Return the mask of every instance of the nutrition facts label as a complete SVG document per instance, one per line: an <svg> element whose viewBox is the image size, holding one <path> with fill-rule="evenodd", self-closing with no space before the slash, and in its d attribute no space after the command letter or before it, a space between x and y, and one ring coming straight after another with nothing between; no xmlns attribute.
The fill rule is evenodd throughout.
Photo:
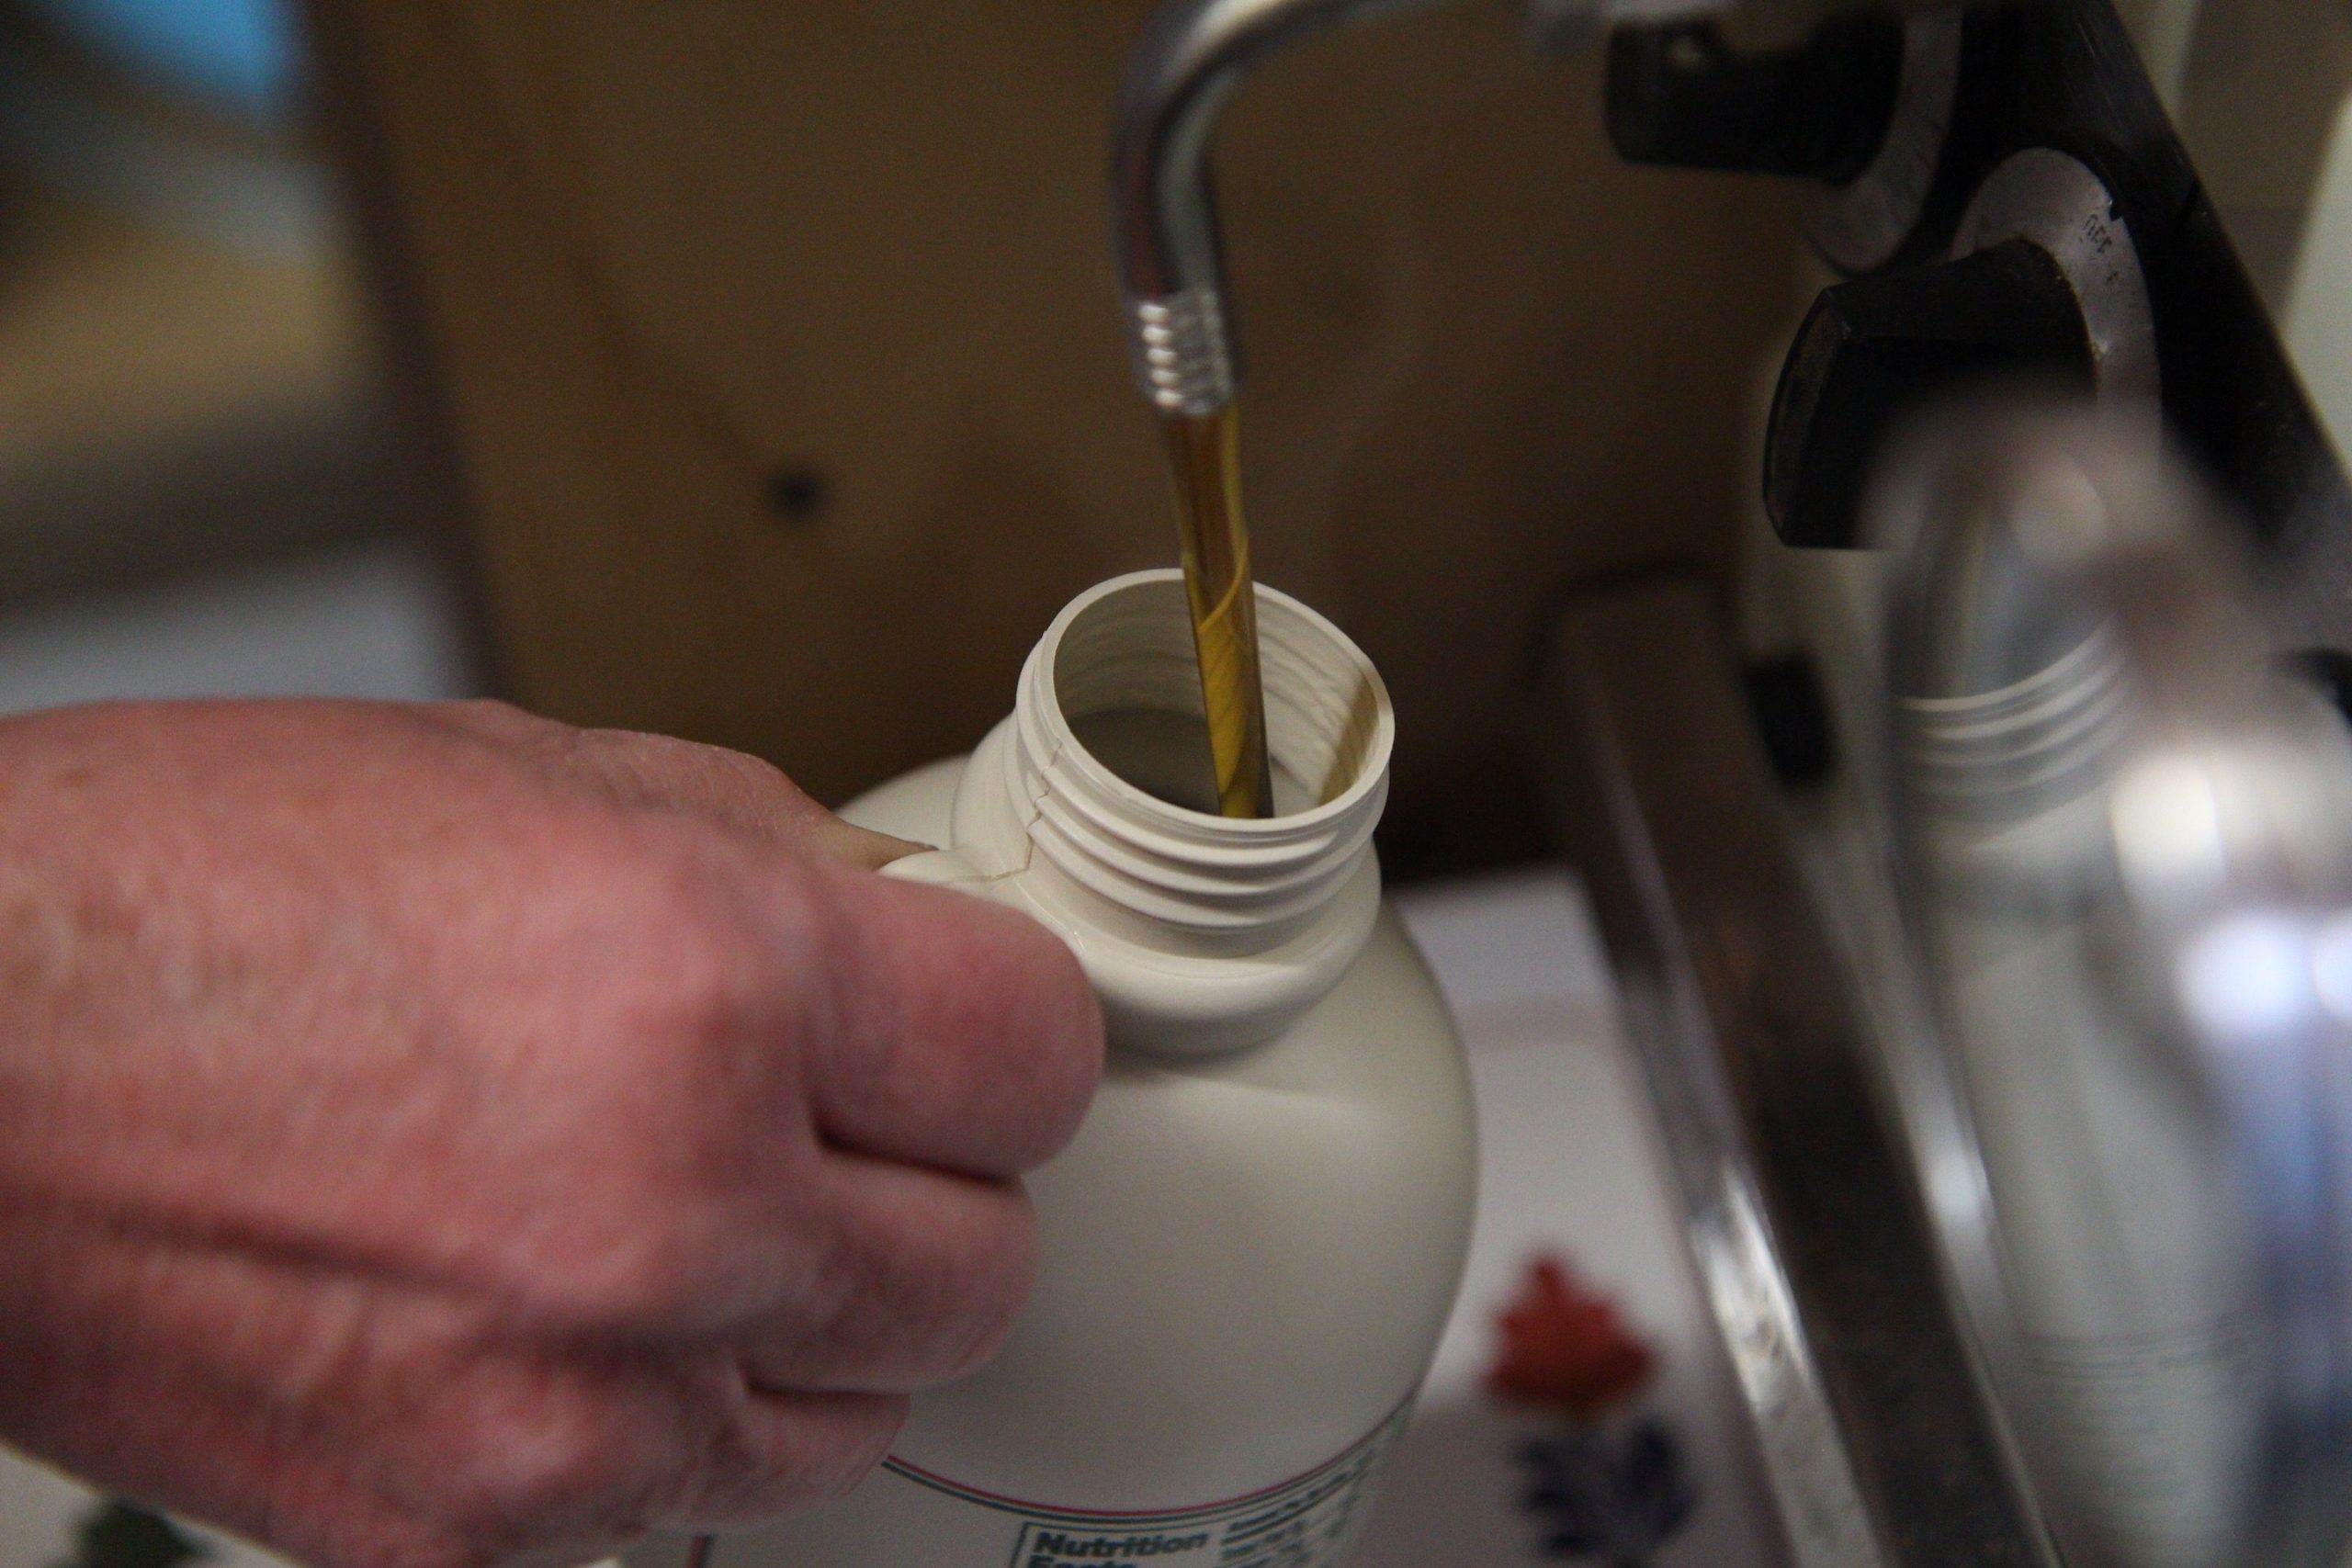
<svg viewBox="0 0 2352 1568"><path fill-rule="evenodd" d="M925 1485L1001 1512L1020 1516L1021 1530L1006 1568L1327 1568L1340 1562L1363 1528L1377 1474L1407 1418L1401 1409L1374 1432L1335 1460L1285 1484L1240 1499L1169 1513L1122 1515L1066 1513L973 1495L934 1476L899 1472Z"/></svg>

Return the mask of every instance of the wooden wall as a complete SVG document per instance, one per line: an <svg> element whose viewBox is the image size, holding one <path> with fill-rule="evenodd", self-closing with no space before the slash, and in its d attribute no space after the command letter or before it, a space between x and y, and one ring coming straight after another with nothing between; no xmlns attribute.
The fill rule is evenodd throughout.
<svg viewBox="0 0 2352 1568"><path fill-rule="evenodd" d="M762 752L830 799L975 739L1006 707L1024 649L1068 595L1111 572L1174 559L1156 439L1124 364L1103 206L1108 101L1143 0L316 0L318 28L397 321L436 416L502 685L526 705L572 720L670 730ZM1408 869L1497 859L1528 849L1513 682L1537 603L1565 577L1666 557L1720 563L1747 477L1736 458L1748 387L1790 297L1795 244L1775 193L1755 185L1622 168L1600 137L1597 65L1530 56L1506 6L1468 3L1331 37L1265 70L1233 111L1220 150L1227 224L1249 358L1244 459L1261 577L1329 612L1363 643L1391 681L1401 723L1390 856Z"/></svg>

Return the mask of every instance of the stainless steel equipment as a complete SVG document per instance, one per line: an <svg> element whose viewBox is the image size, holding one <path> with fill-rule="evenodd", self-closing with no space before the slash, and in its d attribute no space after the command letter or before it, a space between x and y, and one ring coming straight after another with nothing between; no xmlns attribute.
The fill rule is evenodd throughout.
<svg viewBox="0 0 2352 1568"><path fill-rule="evenodd" d="M1818 1366L1870 1540L1794 1544L1801 1562L2340 1564L2352 1525L2351 1038L2332 998L2352 889L2352 751L2326 674L2342 667L2352 513L2337 454L2122 22L2101 4L2052 3L1907 20L1859 21L1763 57L1730 49L1712 23L1621 32L1612 44L1611 120L1631 156L1752 168L1761 126L1827 117L1817 82L1879 83L1875 152L1818 130L1765 170L1804 180L1804 220L1834 267L1785 364L1763 453L1764 502L1779 542L1757 554L1820 678L1838 764L1758 795L1743 841L1692 836L1686 802L1702 761L1626 692L1629 648L1595 652L1603 610L1571 612L1560 652L1561 803L1577 819L1605 802L1611 827L1584 854L1627 976L1723 940L1700 909L1748 863L1795 867L1809 897L1749 908L1770 981L1744 995L1691 986L1645 1030L1661 1117L1756 1192L1769 1241L1740 1255L1792 1307L1781 1335ZM1807 1013L1772 991L1794 987L1814 1017L1849 1021L1808 1046L1768 1021ZM1735 1114L1701 1122L1675 1109L1728 1083ZM1912 1476L1923 1439L1946 1445L1941 1488ZM1716 1297L1727 1325L1752 1316L1753 1282ZM1851 1156L1882 1136L1895 1149L1896 1180ZM1782 1489L1819 1471L1766 1449ZM1817 1092L1844 1072L1871 1086L1859 1097ZM1851 1207L1826 1217L1812 1203L1826 1182ZM1762 756L1734 723L1712 745ZM1727 704L1728 647L1710 657Z"/></svg>
<svg viewBox="0 0 2352 1568"><path fill-rule="evenodd" d="M1826 283L1794 337L1761 444L1759 528L1740 594L1777 635L1743 634L1706 588L1669 580L1571 593L1551 632L1539 723L1559 835L1591 886L1688 1214L1690 1247L1747 1396L1790 1557L1802 1565L1970 1563L2338 1568L2352 1551L2352 12L2321 0L2044 0L1963 8L1532 3L1532 36L1557 44L1607 36L1609 126L1626 158L1786 179ZM1232 398L1238 365L1206 170L1216 114L1263 54L1324 26L1416 0L1179 0L1154 22L1124 96L1115 192L1139 382L1165 411L1201 413Z"/></svg>
<svg viewBox="0 0 2352 1568"><path fill-rule="evenodd" d="M1116 112L1113 183L1116 253L1126 302L1134 372L1145 396L1164 412L1203 417L1231 402L1238 383L1240 356L1219 238L1210 153L1219 118L1253 68L1269 56L1332 27L1426 8L1441 0L1172 0L1154 14L1130 58ZM1728 0L1523 0L1531 44L1546 49L1581 48L1611 24L1657 25L1727 8ZM1747 0L1742 14L1750 28L1770 35L1801 32L1801 23L1854 0ZM1898 8L1917 8L1923 0L1886 0Z"/></svg>
<svg viewBox="0 0 2352 1568"><path fill-rule="evenodd" d="M1910 1032L1909 1114L1923 1167L1963 1171L1935 1212L1959 1289L2031 1480L2070 1560L2118 1562L2340 1562L2352 1510L2352 732L2324 696L2264 659L2265 636L2214 499L2152 450L2146 423L2078 412L1981 412L1894 462L1877 506L1902 563L1892 607L1888 795L1897 806L1898 889L1931 1017Z"/></svg>

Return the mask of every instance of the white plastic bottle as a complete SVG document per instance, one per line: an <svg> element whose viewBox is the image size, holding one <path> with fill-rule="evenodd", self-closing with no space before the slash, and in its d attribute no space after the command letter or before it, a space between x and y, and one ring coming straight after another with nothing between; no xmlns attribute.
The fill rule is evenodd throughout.
<svg viewBox="0 0 2352 1568"><path fill-rule="evenodd" d="M845 813L863 824L945 848L894 869L1022 908L1069 941L1103 998L1113 1048L1104 1085L1071 1148L1030 1179L1044 1243L1036 1291L1002 1353L973 1378L921 1397L888 1463L836 1508L718 1544L720 1568L1322 1568L1344 1562L1365 1519L1374 1482L1430 1359L1457 1286L1473 1213L1475 1137L1460 1044L1427 971L1381 896L1370 837L1385 800L1393 721L1385 690L1363 655L1324 618L1262 588L1259 612L1278 817L1233 821L1161 797L1211 802L1186 603L1175 571L1119 578L1084 593L1057 618L1025 666L1012 713L969 758L921 770L865 796Z"/></svg>

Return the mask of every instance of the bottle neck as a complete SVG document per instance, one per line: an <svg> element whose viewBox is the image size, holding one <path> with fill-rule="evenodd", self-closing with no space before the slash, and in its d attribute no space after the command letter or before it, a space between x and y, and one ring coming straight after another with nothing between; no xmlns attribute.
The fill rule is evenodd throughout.
<svg viewBox="0 0 2352 1568"><path fill-rule="evenodd" d="M1259 589L1259 624L1277 816L1255 820L1216 815L1200 684L1181 574L1168 570L1117 578L1081 595L1057 618L1027 660L1012 716L975 757L957 798L956 848L1032 912L1064 933L1095 978L1116 1035L1160 1050L1217 1049L1270 1037L1335 985L1367 941L1379 902L1372 836L1385 804L1395 723L1386 693L1366 657L1329 621L1280 592Z"/></svg>

